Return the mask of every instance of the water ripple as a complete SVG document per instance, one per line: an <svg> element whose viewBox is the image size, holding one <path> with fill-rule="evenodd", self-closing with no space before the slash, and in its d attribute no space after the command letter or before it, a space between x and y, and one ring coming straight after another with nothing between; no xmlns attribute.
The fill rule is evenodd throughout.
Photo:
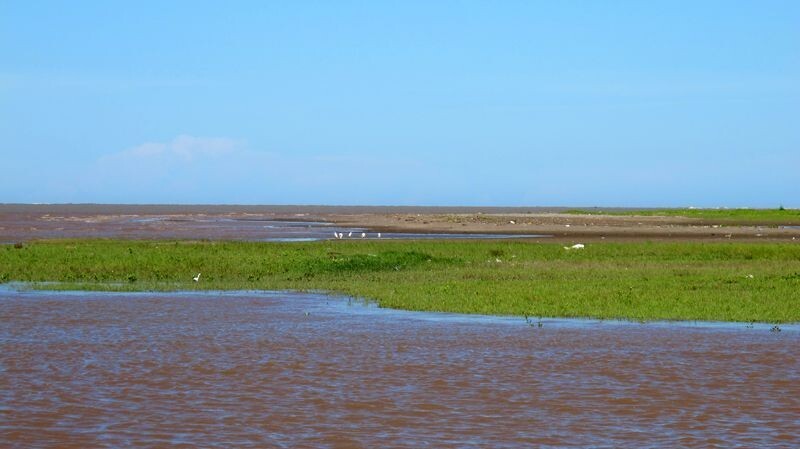
<svg viewBox="0 0 800 449"><path fill-rule="evenodd" d="M194 447L560 447L791 446L800 440L800 358L797 354L800 332L791 326L776 334L761 326L749 330L740 325L670 325L545 319L542 328L528 326L521 318L496 318L391 311L319 294L255 293L110 294L19 292L0 290L0 443L5 447L111 447L184 445Z"/></svg>

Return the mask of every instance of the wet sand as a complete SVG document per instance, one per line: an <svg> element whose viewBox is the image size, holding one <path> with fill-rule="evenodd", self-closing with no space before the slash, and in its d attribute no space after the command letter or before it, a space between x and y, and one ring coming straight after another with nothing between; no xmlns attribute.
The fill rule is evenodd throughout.
<svg viewBox="0 0 800 449"><path fill-rule="evenodd" d="M525 320L391 311L318 295L235 293L136 294L16 292L0 291L0 444L7 448L158 447L564 447L794 447L800 439L800 360L796 350L800 342L800 329L790 326L780 332L734 324L707 326L544 321L542 327L528 325Z"/></svg>
<svg viewBox="0 0 800 449"><path fill-rule="evenodd" d="M332 231L367 231L372 233L427 234L544 235L562 241L692 240L697 241L800 241L800 228L766 223L728 222L721 223L680 217L657 217L565 214L567 208L507 208L323 206L108 205L7 205L0 205L0 242L13 242L47 238L86 238L90 237L152 239L270 240L269 222L299 222L314 226L329 226L324 230L316 229L306 235L297 228L296 238L332 238Z"/></svg>

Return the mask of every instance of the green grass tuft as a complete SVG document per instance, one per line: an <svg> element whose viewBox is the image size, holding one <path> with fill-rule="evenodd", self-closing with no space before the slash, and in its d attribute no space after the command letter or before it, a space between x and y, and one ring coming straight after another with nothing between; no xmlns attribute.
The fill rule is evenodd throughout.
<svg viewBox="0 0 800 449"><path fill-rule="evenodd" d="M330 273L351 274L359 272L375 272L393 270L397 271L414 267L435 261L439 263L451 261L445 258L436 258L426 253L415 251L388 251L374 254L354 254L346 255L334 252L328 252L329 258L315 258L305 261L302 268L307 274Z"/></svg>

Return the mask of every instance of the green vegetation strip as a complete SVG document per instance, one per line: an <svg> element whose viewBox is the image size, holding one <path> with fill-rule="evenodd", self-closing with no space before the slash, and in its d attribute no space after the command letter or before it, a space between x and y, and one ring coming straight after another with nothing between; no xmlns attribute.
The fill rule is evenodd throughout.
<svg viewBox="0 0 800 449"><path fill-rule="evenodd" d="M656 209L613 211L605 211L601 209L593 209L585 210L581 209L569 210L568 214L594 215L641 216L686 217L707 220L736 221L758 223L795 225L800 223L800 209L787 209L782 207L775 209L696 209L692 208L680 209Z"/></svg>
<svg viewBox="0 0 800 449"><path fill-rule="evenodd" d="M401 309L542 317L587 317L638 320L700 320L782 322L800 322L800 244L703 243L593 243L580 250L565 250L559 243L508 241L336 241L293 243L78 240L36 242L19 247L11 245L0 246L0 282L32 282L38 288L109 290L178 290L209 289L322 290L376 300L381 306ZM201 271L200 282L191 281Z"/></svg>

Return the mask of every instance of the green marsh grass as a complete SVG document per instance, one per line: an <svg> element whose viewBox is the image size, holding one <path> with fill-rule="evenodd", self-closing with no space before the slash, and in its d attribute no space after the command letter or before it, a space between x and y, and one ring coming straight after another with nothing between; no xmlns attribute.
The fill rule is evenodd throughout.
<svg viewBox="0 0 800 449"><path fill-rule="evenodd" d="M25 281L41 288L138 291L210 289L319 290L376 300L383 307L418 310L543 317L586 317L637 320L707 320L780 323L800 321L800 245L772 243L590 243L584 250L565 251L561 244L525 241L333 241L294 243L126 241L118 240L37 241L19 248L9 245L0 246L0 282ZM196 272L203 272L200 282L191 281Z"/></svg>
<svg viewBox="0 0 800 449"><path fill-rule="evenodd" d="M707 220L772 224L779 224L796 225L800 224L800 209L788 209L781 206L774 209L753 209L745 208L723 209L698 209L692 208L670 209L656 209L613 211L575 209L566 212L570 214L595 215L642 216L686 217Z"/></svg>

